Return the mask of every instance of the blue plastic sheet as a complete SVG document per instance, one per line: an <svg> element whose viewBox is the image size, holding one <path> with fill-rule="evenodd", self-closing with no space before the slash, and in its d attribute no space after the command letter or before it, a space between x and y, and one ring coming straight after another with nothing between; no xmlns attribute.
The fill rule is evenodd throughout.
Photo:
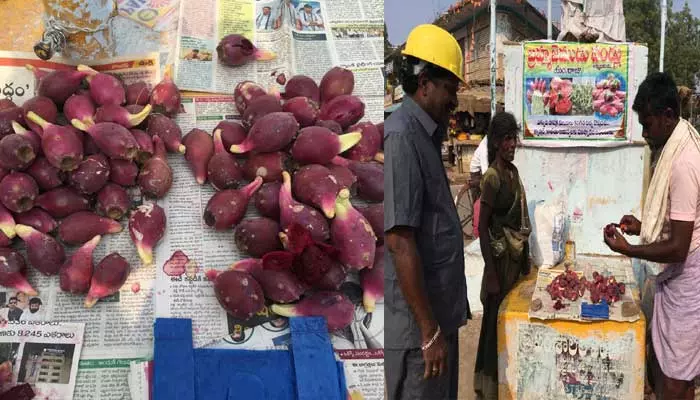
<svg viewBox="0 0 700 400"><path fill-rule="evenodd" d="M601 303L595 304L590 304L584 301L581 305L581 315L583 318L594 319L601 319L605 320L609 319L609 305L604 299Z"/></svg>
<svg viewBox="0 0 700 400"><path fill-rule="evenodd" d="M291 345L288 350L248 350L192 349L192 325L190 319L156 319L154 334L154 400L230 400L234 399L289 400L334 399L345 400L347 395L342 362L336 361L324 319L315 317L290 318Z"/></svg>

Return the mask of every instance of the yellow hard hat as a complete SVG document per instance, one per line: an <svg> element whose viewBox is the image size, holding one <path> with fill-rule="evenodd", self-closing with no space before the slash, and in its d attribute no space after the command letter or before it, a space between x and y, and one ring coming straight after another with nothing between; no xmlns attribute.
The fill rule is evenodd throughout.
<svg viewBox="0 0 700 400"><path fill-rule="evenodd" d="M411 56L433 64L443 68L451 72L464 83L464 66L462 50L458 42L450 33L434 24L423 24L415 27L409 34L402 55Z"/></svg>

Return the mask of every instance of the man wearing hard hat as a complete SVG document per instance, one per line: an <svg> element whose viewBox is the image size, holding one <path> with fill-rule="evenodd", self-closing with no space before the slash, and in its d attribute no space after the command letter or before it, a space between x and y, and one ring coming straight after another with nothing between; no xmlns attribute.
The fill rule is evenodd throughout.
<svg viewBox="0 0 700 400"><path fill-rule="evenodd" d="M459 217L453 201L447 176L442 162L441 147L447 131L449 116L457 105L457 88L463 77L463 58L461 48L453 36L435 25L427 24L415 27L407 38L399 75L406 96L401 105L385 122L384 146L385 154L385 241L387 249L385 263L385 364L387 391L389 400L406 399L456 399L458 384L458 330L470 317L464 266L463 238Z"/></svg>

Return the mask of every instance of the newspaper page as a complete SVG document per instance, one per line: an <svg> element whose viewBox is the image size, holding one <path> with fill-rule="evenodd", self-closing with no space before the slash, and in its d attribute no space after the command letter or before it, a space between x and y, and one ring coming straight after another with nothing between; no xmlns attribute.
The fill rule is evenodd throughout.
<svg viewBox="0 0 700 400"><path fill-rule="evenodd" d="M131 363L128 376L128 381L130 392L131 400L151 400L151 396L153 361L135 361Z"/></svg>
<svg viewBox="0 0 700 400"><path fill-rule="evenodd" d="M278 0L221 0L201 2L181 2L178 35L177 57L175 61L176 83L181 89L231 95L239 81L253 80L269 90L283 91L286 80L296 74L306 75L318 82L332 66L341 66L355 73L355 94L365 102L365 120L376 122L383 120L383 1L322 1ZM228 67L220 63L216 48L222 37L233 33L240 34L252 41L258 48L276 53L273 60L250 62L240 66ZM353 12L343 11L349 4Z"/></svg>
<svg viewBox="0 0 700 400"><path fill-rule="evenodd" d="M83 337L85 325L81 323L52 322L29 319L6 321L0 325L0 364L10 360L13 366L13 377L10 386L23 383L31 384L38 400L69 400L73 399L79 360L83 346ZM18 310L16 306L8 310Z"/></svg>
<svg viewBox="0 0 700 400"><path fill-rule="evenodd" d="M555 301L547 291L547 286L559 275L565 272L565 267L561 265L551 269L540 269L529 309L529 317L544 320L571 320L584 322L594 320L581 315L582 302L591 304L590 292L587 288L583 295L574 301L562 300L564 307L558 310L554 308ZM585 277L589 282L593 280L592 276L594 271L606 277L614 276L617 282L625 284L625 292L618 301L609 306L609 320L625 322L633 322L639 319L638 293L635 288L630 268L626 268L619 264L606 264L602 260L594 265L590 262L576 262L571 265L570 269L574 271L578 277Z"/></svg>
<svg viewBox="0 0 700 400"><path fill-rule="evenodd" d="M168 159L174 173L173 187L161 203L168 216L168 228L164 237L156 249L155 259L156 267L155 304L157 317L192 318L194 347L285 349L289 338L288 322L286 318L275 315L267 307L251 320L243 323L230 317L219 304L215 296L212 283L208 278L207 272L212 269L222 271L235 262L249 257L237 249L233 236L233 230L217 231L207 226L202 217L207 203L215 191L210 185L198 185L183 157L174 155ZM362 292L357 274L351 274L341 289L355 305L355 319L349 328L331 335L333 345L340 358L344 359L349 389L361 393L364 399L383 399L383 335L384 329L383 300L378 301L375 312L367 315L362 305ZM184 112L178 115L177 121L184 134L195 127L211 133L216 125L224 119L231 120L238 118L232 96L197 96L183 97ZM164 264L179 249L199 266L186 273L174 274L163 269ZM260 216L251 203L245 217ZM145 382L143 363L137 363L133 368L138 369Z"/></svg>
<svg viewBox="0 0 700 400"><path fill-rule="evenodd" d="M334 66L346 68L353 72L355 79L353 94L361 98L365 105L365 119L376 123L384 119L384 80L382 69L384 65L383 18L383 1L342 1L330 0L309 2L305 1L283 0L287 9L294 8L297 21L291 28L294 68L295 73L306 75L319 82L325 73Z"/></svg>
<svg viewBox="0 0 700 400"><path fill-rule="evenodd" d="M242 80L253 80L266 87L274 87L278 75L290 76L291 68L289 61L290 37L281 27L281 21L277 11L278 7L272 7L273 0L266 2L247 0L211 0L198 2L180 1L180 8L175 63L175 81L180 90L185 90L225 94L233 94L234 87ZM239 34L250 40L259 48L276 54L273 60L251 62L231 68L218 61L217 46L221 38L234 33Z"/></svg>
<svg viewBox="0 0 700 400"><path fill-rule="evenodd" d="M123 232L103 236L93 255L95 264L111 252L117 252L129 262L132 268L130 275L120 292L101 300L89 310L84 307L84 296L71 295L60 290L58 276L47 277L28 267L28 280L39 294L31 298L25 293L5 288L0 288L0 313L7 311L12 299L16 299L20 321L24 318L37 320L84 324L84 342L79 362L75 363L77 370L74 399L98 400L128 398L128 373L131 362L152 358L152 328L154 317L153 292L155 277L155 268L143 268L135 248L129 237L126 220L121 221ZM40 69L53 70L68 68L75 63L56 58L49 62L38 60L33 54L0 52L0 81L6 89L4 95L19 105L35 95L36 83L33 73L24 67L26 63ZM91 65L96 70L118 76L127 84L143 79L150 85L155 85L159 80L159 53L105 60ZM143 202L137 190L132 190L132 208ZM34 313L30 313L29 303L38 301L40 308ZM68 256L77 248L68 246L65 250ZM24 253L21 241L15 241L18 249Z"/></svg>

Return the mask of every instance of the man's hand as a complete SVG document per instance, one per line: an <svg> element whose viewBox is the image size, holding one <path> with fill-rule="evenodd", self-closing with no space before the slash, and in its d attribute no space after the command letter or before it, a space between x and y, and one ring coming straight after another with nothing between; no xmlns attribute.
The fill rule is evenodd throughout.
<svg viewBox="0 0 700 400"><path fill-rule="evenodd" d="M425 366L424 379L441 376L446 370L448 351L447 345L442 332L441 331L437 338L430 347L423 351L423 355ZM423 342L425 343L430 340L432 336Z"/></svg>
<svg viewBox="0 0 700 400"><path fill-rule="evenodd" d="M397 227L387 232L385 238L385 244L394 258L396 273L401 290L414 316L420 330L422 344L429 342L433 337L438 329L438 325L433 315L424 285L423 269L417 251L413 229L406 227ZM448 349L441 331L434 343L427 349L423 353L425 365L425 378L440 376L445 366Z"/></svg>
<svg viewBox="0 0 700 400"><path fill-rule="evenodd" d="M620 233L616 228L614 231L614 235L608 236L605 231L603 232L604 236L604 241L612 251L625 255L627 255L630 245Z"/></svg>
<svg viewBox="0 0 700 400"><path fill-rule="evenodd" d="M620 225L622 232L628 235L639 236L641 232L641 222L635 217L631 215L624 215L620 221Z"/></svg>

